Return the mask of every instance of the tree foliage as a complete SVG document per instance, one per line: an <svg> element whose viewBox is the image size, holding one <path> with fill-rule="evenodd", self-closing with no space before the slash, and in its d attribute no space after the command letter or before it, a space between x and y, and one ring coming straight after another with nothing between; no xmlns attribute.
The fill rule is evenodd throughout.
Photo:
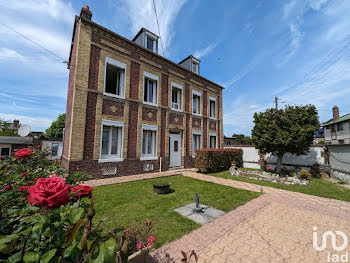
<svg viewBox="0 0 350 263"><path fill-rule="evenodd" d="M65 126L65 114L60 114L56 120L51 123L51 125L45 132L46 137L61 138L63 137L63 130Z"/></svg>
<svg viewBox="0 0 350 263"><path fill-rule="evenodd" d="M277 167L277 171L279 174L284 153L290 153L298 155L304 154L308 152L309 148L313 141L314 131L318 129L320 124L318 120L318 114L314 105L306 105L304 106L288 106L284 109L269 109L264 112L254 114L254 121L255 125L252 131L252 140L255 147L265 153L272 153L278 157Z"/></svg>
<svg viewBox="0 0 350 263"><path fill-rule="evenodd" d="M17 130L15 129L10 129L10 124L7 122L1 119L0 120L0 136L17 136Z"/></svg>
<svg viewBox="0 0 350 263"><path fill-rule="evenodd" d="M236 139L233 142L234 145L251 145L252 143L251 137L247 136L246 136L243 134L233 134L232 137Z"/></svg>

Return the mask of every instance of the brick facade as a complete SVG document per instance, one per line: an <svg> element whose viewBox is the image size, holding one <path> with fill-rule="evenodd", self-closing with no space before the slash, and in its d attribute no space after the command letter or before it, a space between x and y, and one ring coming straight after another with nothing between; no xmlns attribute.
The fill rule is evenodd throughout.
<svg viewBox="0 0 350 263"><path fill-rule="evenodd" d="M222 87L201 77L154 53L145 49L130 41L105 29L85 18L77 17L75 23L75 27L70 58L71 67L69 73L66 125L62 165L73 172L78 169L86 171L97 178L144 173L146 169L152 172L160 170L160 159L163 172L169 168L169 133L174 132L181 134L182 140L182 156L181 165L185 167L193 167L194 161L192 154L192 130L201 131L203 138L203 148L208 146L209 130L217 132L218 140L218 146L221 147L222 127L222 111L220 107L222 98ZM100 160L101 120L123 123L123 131L122 138L123 144L122 157L119 161ZM126 65L125 78L125 97L117 98L104 95L105 62L107 57ZM148 159L142 158L141 148L142 142L142 128L145 124L157 128L156 143L157 147L156 158ZM143 103L143 79L145 71L158 77L157 105L147 105ZM182 86L182 112L171 111L171 82L175 82ZM193 89L202 93L201 104L202 116L192 116L192 93ZM208 100L209 96L216 98L218 103L218 120L208 120ZM116 174L102 175L106 168L116 169Z"/></svg>

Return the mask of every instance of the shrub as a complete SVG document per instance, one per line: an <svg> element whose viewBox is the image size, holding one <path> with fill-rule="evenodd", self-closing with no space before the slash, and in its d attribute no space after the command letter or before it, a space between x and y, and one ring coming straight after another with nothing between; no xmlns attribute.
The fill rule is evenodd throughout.
<svg viewBox="0 0 350 263"><path fill-rule="evenodd" d="M281 171L281 175L287 177L292 175L293 170L291 170L285 167L282 167Z"/></svg>
<svg viewBox="0 0 350 263"><path fill-rule="evenodd" d="M206 173L213 172L217 172L222 170L226 170L230 168L232 164L236 164L236 166L241 167L243 164L243 151L240 149L201 149L196 151L195 165L199 170L201 172Z"/></svg>
<svg viewBox="0 0 350 263"><path fill-rule="evenodd" d="M310 180L312 176L310 172L304 169L301 169L299 174L299 178L302 179Z"/></svg>

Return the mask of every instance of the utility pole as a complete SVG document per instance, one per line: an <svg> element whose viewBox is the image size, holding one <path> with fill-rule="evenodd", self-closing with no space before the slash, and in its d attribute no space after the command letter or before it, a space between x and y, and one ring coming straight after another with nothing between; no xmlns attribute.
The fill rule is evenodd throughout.
<svg viewBox="0 0 350 263"><path fill-rule="evenodd" d="M276 111L278 108L278 97L275 97L274 101L275 105L275 106Z"/></svg>

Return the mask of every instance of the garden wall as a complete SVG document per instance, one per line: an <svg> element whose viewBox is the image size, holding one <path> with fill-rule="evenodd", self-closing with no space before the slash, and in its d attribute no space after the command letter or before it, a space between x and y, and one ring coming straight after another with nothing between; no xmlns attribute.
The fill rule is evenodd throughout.
<svg viewBox="0 0 350 263"><path fill-rule="evenodd" d="M331 174L332 176L340 178L349 182L350 182L350 144L338 144L336 145L327 145L329 157L329 163L331 170Z"/></svg>
<svg viewBox="0 0 350 263"><path fill-rule="evenodd" d="M327 165L326 159L327 159L325 149L324 151L323 146L316 145L311 146L308 154L299 156L290 154L285 154L283 160L282 165L287 168L300 167L309 168L315 164L323 165ZM260 153L259 150L255 149L254 146L242 145L238 145L236 146L225 146L225 148L239 148L243 150L243 167L248 168L260 168L266 161L266 164L274 166L277 162L277 158L271 154L267 154L265 155Z"/></svg>

